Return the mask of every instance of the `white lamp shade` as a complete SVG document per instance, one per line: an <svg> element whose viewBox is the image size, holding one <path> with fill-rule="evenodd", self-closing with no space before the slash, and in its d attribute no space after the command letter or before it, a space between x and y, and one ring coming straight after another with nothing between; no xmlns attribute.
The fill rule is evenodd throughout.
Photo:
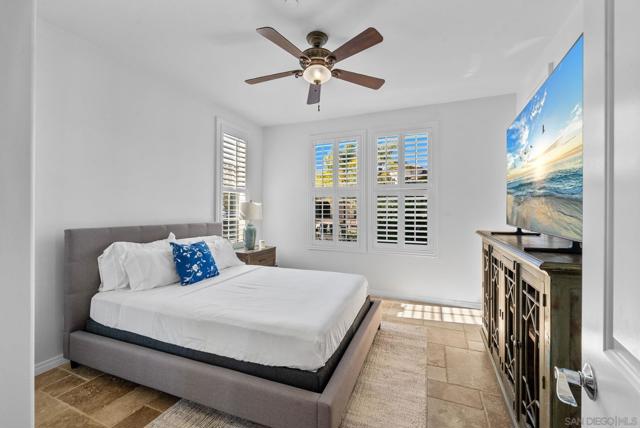
<svg viewBox="0 0 640 428"><path fill-rule="evenodd" d="M262 203L251 201L249 202L242 202L240 205L240 214L243 219L251 221L256 220L262 220Z"/></svg>
<svg viewBox="0 0 640 428"><path fill-rule="evenodd" d="M303 78L308 82L312 84L323 84L327 82L331 77L331 72L326 66L319 64L314 64L309 66L304 70L303 74Z"/></svg>

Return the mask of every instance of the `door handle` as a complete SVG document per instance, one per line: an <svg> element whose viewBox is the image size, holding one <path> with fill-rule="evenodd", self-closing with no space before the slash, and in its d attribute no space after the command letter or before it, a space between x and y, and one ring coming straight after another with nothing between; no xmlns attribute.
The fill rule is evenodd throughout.
<svg viewBox="0 0 640 428"><path fill-rule="evenodd" d="M584 389L589 399L595 400L597 396L597 385L594 373L589 363L585 363L581 371L576 371L563 368L554 367L554 376L556 380L556 393L559 400L564 403L577 408L577 403L570 388L570 384L578 385Z"/></svg>

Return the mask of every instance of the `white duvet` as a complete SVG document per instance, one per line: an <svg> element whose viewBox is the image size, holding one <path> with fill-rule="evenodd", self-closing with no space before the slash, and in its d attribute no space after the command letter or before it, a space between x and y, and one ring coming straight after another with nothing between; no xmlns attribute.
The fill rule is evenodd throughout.
<svg viewBox="0 0 640 428"><path fill-rule="evenodd" d="M109 327L127 331L179 346L263 365L288 367L314 371L322 367L335 351L360 310L368 294L366 278L361 275L255 266L238 266L223 270L219 276L188 286L172 285L143 291L117 290L97 293L92 299L90 316L93 320Z"/></svg>

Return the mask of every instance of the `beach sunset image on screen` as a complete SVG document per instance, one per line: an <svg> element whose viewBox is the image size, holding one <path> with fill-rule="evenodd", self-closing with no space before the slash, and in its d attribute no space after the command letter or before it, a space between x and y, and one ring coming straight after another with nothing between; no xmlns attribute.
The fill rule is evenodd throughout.
<svg viewBox="0 0 640 428"><path fill-rule="evenodd" d="M583 89L583 40L581 36L549 77L537 91L507 131L507 223L522 228L578 241L582 240L583 159L582 154L583 139L582 124Z"/></svg>

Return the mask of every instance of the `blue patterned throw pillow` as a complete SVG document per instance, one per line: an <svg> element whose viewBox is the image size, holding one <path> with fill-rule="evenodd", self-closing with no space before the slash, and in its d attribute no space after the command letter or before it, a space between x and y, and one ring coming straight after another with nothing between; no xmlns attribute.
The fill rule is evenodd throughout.
<svg viewBox="0 0 640 428"><path fill-rule="evenodd" d="M188 244L171 243L176 270L180 279L181 285L188 285L196 283L205 279L217 276L219 272L208 245L203 241L194 243Z"/></svg>

